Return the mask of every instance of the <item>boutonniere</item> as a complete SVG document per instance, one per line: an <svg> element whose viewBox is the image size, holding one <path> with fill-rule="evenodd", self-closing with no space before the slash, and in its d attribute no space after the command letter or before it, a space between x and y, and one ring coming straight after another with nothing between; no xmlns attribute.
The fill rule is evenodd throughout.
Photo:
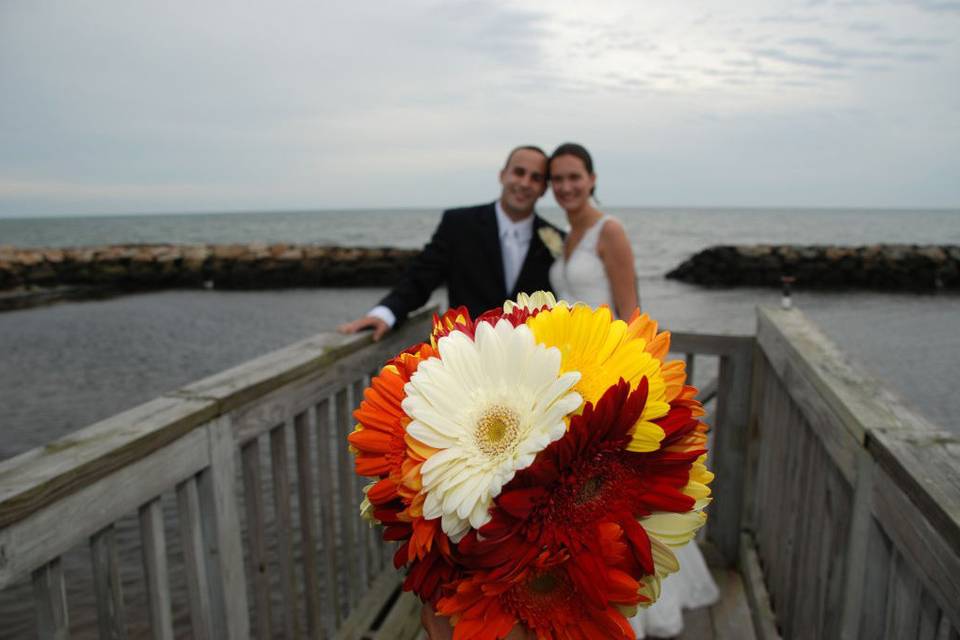
<svg viewBox="0 0 960 640"><path fill-rule="evenodd" d="M559 258L563 253L564 242L562 237L554 228L547 226L541 226L538 231L540 238L551 254L555 258Z"/></svg>

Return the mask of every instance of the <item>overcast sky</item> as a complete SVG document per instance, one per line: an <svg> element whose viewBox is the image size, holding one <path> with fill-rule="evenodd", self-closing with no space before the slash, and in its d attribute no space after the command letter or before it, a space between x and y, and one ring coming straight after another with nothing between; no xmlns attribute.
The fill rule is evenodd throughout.
<svg viewBox="0 0 960 640"><path fill-rule="evenodd" d="M491 200L498 192L497 173L510 146L527 142L551 149L567 139L583 143L594 153L600 198L606 205L959 207L960 203L960 0L863 0L791 2L784 0L569 0L498 2L175 2L0 0L0 216L361 207L441 207Z"/></svg>

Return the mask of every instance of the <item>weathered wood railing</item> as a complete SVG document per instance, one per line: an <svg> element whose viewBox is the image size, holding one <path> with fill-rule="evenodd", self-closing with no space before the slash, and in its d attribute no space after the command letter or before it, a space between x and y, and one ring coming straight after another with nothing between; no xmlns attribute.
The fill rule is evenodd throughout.
<svg viewBox="0 0 960 640"><path fill-rule="evenodd" d="M744 529L741 565L747 585L760 583L753 559L758 556L780 633L786 638L957 639L960 619L960 441L905 408L894 396L854 369L833 345L798 311L759 310ZM762 602L751 602L758 631L769 637L778 633ZM724 513L725 505L719 505L713 516Z"/></svg>
<svg viewBox="0 0 960 640"><path fill-rule="evenodd" d="M147 634L147 627L131 633L132 617L147 618L153 638L172 638L177 624L191 631L194 638L218 639L328 637L365 638L397 588L400 578L391 565L392 553L357 516L362 482L354 473L345 438L354 425L351 413L368 378L390 356L429 333L429 314L421 314L377 344L368 337L321 334L183 388L0 464L0 591L31 575L37 631L40 638L67 638L71 630L88 637L97 626L103 639ZM131 588L146 595L146 612L128 616L130 583L115 534L132 513L138 515L139 539L131 543L142 551L143 578ZM412 637L418 630L401 625L417 602L406 596L388 612L396 617L378 621L385 639ZM71 622L66 591L69 579L91 587L96 599ZM89 543L93 574L66 577L61 557ZM187 604L181 612L172 607L171 559L180 557ZM19 633L9 618L0 624L0 635ZM164 502L177 505L165 514ZM172 537L180 551L173 554Z"/></svg>
<svg viewBox="0 0 960 640"><path fill-rule="evenodd" d="M714 397L716 403L707 419L711 427L712 436L710 466L716 475L712 488L714 503L709 509L707 536L716 546L727 566L734 567L738 565L746 463L746 437L750 411L751 378L754 341L752 336L715 335L671 332L671 352L685 355L689 382L700 367L697 363L706 357L718 359L716 377L701 385L700 399L705 402Z"/></svg>
<svg viewBox="0 0 960 640"><path fill-rule="evenodd" d="M356 516L361 482L353 473L344 440L353 425L350 413L367 378L392 354L427 335L429 319L423 314L378 344L367 338L322 334L186 387L0 465L0 593L30 576L40 638L64 638L71 627L88 635L98 626L103 639L142 635L171 639L175 629L191 629L194 638L407 638L416 634L415 598L396 595L399 578L389 563L391 553ZM755 630L764 638L958 638L960 591L960 487L956 462L960 444L902 407L893 397L855 372L829 342L797 312L761 310L757 338L673 333L672 352L686 355L689 369L704 359L718 359L711 465L717 475L707 534L728 566L740 568L751 595ZM65 576L63 557L89 544L88 576ZM68 608L67 585L91 584L95 600ZM140 555L141 572L130 577L131 547ZM184 595L169 586L178 574Z"/></svg>

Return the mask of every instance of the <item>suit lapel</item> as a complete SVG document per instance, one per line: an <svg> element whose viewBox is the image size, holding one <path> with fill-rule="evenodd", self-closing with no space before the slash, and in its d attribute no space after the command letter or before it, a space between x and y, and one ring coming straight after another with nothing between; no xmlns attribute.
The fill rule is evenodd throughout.
<svg viewBox="0 0 960 640"><path fill-rule="evenodd" d="M484 255L489 257L489 264L478 265L479 268L492 270L499 289L502 293L501 297L505 299L506 295L504 283L505 279L501 246L495 208L495 204L490 204L484 211L480 217L481 226L482 228L478 239L482 246Z"/></svg>

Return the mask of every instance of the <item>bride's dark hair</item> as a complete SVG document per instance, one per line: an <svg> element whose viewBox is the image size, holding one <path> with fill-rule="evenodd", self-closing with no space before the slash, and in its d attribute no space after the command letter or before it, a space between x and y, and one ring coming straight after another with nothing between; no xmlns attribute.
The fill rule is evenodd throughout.
<svg viewBox="0 0 960 640"><path fill-rule="evenodd" d="M562 144L555 149L549 158L548 165L548 169L553 160L561 156L568 155L574 156L582 161L588 174L593 175L594 173L592 158L585 147L576 143L568 142ZM593 196L596 190L594 185L589 195Z"/></svg>

